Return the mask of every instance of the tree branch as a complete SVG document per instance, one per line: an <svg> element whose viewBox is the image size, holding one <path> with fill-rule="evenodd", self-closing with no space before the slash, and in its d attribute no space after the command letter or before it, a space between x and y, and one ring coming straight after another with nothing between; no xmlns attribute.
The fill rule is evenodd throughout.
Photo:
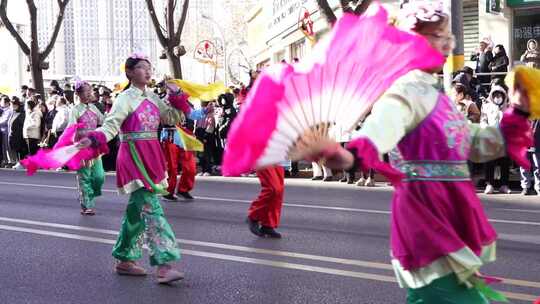
<svg viewBox="0 0 540 304"><path fill-rule="evenodd" d="M336 22L337 19L335 14L329 4L327 0L316 0L317 3L322 13L329 24L332 25Z"/></svg>
<svg viewBox="0 0 540 304"><path fill-rule="evenodd" d="M174 0L168 0L167 9L166 22L167 20L167 29L168 39L169 45L173 45L175 44L173 40L175 35L174 34L175 25L174 20Z"/></svg>
<svg viewBox="0 0 540 304"><path fill-rule="evenodd" d="M181 39L181 35L187 18L187 14L189 5L189 0L185 0L183 1L182 12L181 17L178 25L177 30L175 34L175 41L178 45L180 43Z"/></svg>
<svg viewBox="0 0 540 304"><path fill-rule="evenodd" d="M153 0L145 0L147 4L148 9L155 31L159 41L163 48L167 48L168 41L166 37L164 35L162 31L162 26L161 26L157 17L153 3Z"/></svg>
<svg viewBox="0 0 540 304"><path fill-rule="evenodd" d="M64 16L65 9L67 5L69 2L69 0L65 0L65 1L58 0L59 12L57 16L56 23L54 29L53 34L49 43L44 51L40 54L40 57L43 61L48 56L54 47L56 41L61 27Z"/></svg>
<svg viewBox="0 0 540 304"><path fill-rule="evenodd" d="M13 25L12 23L7 16L7 0L1 0L0 7L0 18L8 31L14 38L25 55L29 56L30 54L30 49L29 47L24 41Z"/></svg>
<svg viewBox="0 0 540 304"><path fill-rule="evenodd" d="M357 6L355 10L354 9L354 14L358 15L362 15L368 8L372 2L372 0L363 0L361 4Z"/></svg>

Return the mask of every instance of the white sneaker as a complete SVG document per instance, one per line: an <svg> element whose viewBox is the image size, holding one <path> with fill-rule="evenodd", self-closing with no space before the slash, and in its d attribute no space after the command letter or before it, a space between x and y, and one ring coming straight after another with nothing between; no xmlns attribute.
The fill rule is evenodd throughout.
<svg viewBox="0 0 540 304"><path fill-rule="evenodd" d="M356 186L364 186L364 185L366 181L363 177L361 178L357 181Z"/></svg>
<svg viewBox="0 0 540 304"><path fill-rule="evenodd" d="M18 170L23 170L25 169L23 165L19 162L17 162L17 164L12 167L13 169Z"/></svg>
<svg viewBox="0 0 540 304"><path fill-rule="evenodd" d="M206 172L201 175L206 177L207 176L211 176L211 174L207 172Z"/></svg>
<svg viewBox="0 0 540 304"><path fill-rule="evenodd" d="M510 188L506 185L504 185L500 187L499 192L505 194L511 194L512 192Z"/></svg>
<svg viewBox="0 0 540 304"><path fill-rule="evenodd" d="M197 176L203 176L203 174L204 173L200 172L195 175Z"/></svg>
<svg viewBox="0 0 540 304"><path fill-rule="evenodd" d="M494 192L494 187L492 185L488 184L485 189L484 192L484 194L493 194Z"/></svg>
<svg viewBox="0 0 540 304"><path fill-rule="evenodd" d="M368 178L365 183L365 186L368 187L373 187L375 186L375 182L372 178Z"/></svg>

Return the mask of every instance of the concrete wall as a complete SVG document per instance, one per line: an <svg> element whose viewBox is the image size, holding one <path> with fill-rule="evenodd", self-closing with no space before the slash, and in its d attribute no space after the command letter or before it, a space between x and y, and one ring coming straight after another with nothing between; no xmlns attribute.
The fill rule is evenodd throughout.
<svg viewBox="0 0 540 304"><path fill-rule="evenodd" d="M511 22L512 18L512 9L511 9L505 5L501 13L494 14L486 12L486 4L487 0L479 0L479 36L481 40L484 37L491 37L494 45L501 44L505 47L509 57L511 58L512 45L511 36L511 30L512 26Z"/></svg>

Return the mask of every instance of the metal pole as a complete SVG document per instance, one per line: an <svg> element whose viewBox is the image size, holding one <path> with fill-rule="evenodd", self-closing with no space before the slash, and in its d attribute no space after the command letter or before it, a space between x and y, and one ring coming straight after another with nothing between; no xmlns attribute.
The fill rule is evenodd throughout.
<svg viewBox="0 0 540 304"><path fill-rule="evenodd" d="M446 92L450 91L452 79L452 73L464 67L464 45L463 12L462 0L445 0L444 4L447 11L450 12L450 24L452 33L455 38L455 47L451 55L447 59L444 69L444 87Z"/></svg>
<svg viewBox="0 0 540 304"><path fill-rule="evenodd" d="M227 45L226 47L227 42L226 42L224 33L219 23L209 16L204 14L201 14L202 18L206 19L213 23L220 33L223 44L224 58L224 80L226 87L227 85L228 78L227 71L227 66L228 68L227 61Z"/></svg>
<svg viewBox="0 0 540 304"><path fill-rule="evenodd" d="M130 29L130 53L133 53L134 51L134 47L133 24L133 5L132 0L130 0L129 3L129 11Z"/></svg>

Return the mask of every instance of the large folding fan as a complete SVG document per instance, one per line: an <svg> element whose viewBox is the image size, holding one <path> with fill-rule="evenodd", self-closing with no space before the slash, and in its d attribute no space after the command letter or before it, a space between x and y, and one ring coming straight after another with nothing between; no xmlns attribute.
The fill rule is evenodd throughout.
<svg viewBox="0 0 540 304"><path fill-rule="evenodd" d="M375 102L391 85L396 79L415 69L426 69L441 66L445 59L441 54L431 47L426 39L414 33L402 31L388 23L388 13L379 3L372 5L361 17L347 13L337 22L328 37L316 45L311 55L294 65L282 64L274 65L262 72L249 93L246 102L234 122L229 133L222 168L223 175L238 175L254 169L280 163L285 160L302 158L302 154L298 147L300 142L315 142L319 140L332 139L332 130L354 130L362 118L368 113Z"/></svg>

